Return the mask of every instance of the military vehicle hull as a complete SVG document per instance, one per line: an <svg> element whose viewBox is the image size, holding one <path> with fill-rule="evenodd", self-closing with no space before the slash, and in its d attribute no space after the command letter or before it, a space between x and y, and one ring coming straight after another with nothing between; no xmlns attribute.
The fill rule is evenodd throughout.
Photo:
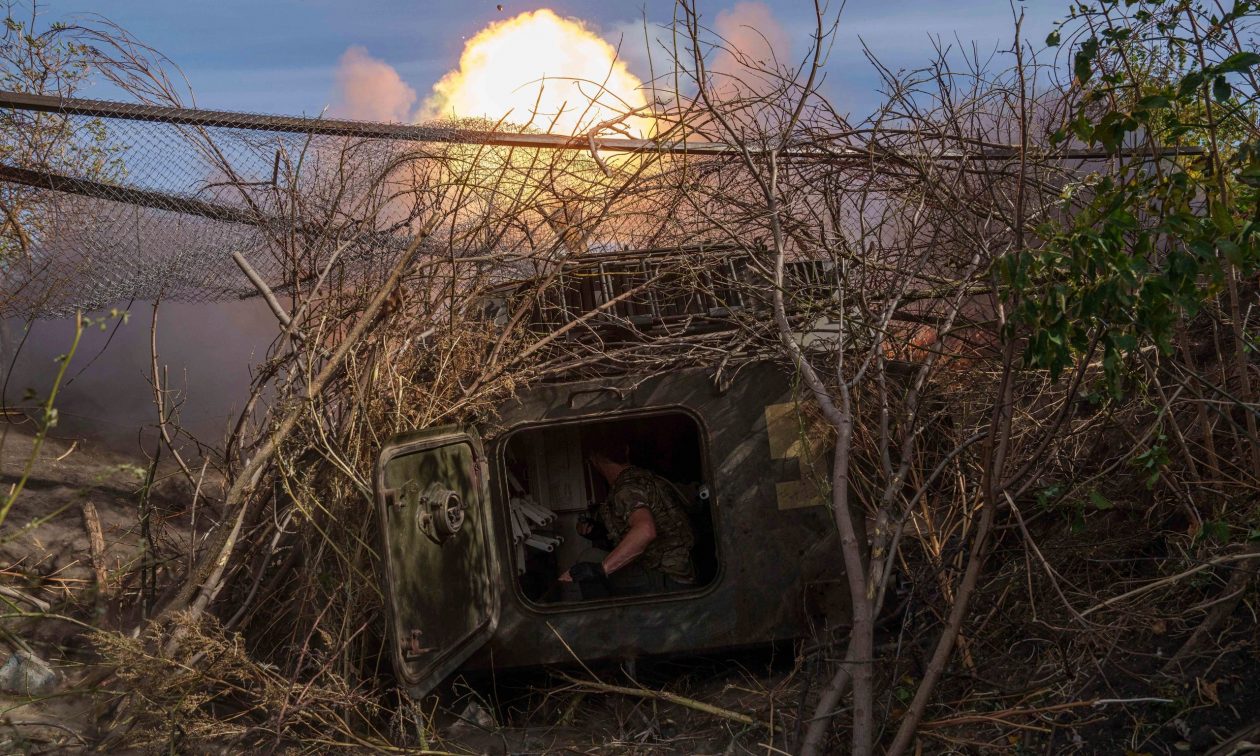
<svg viewBox="0 0 1260 756"><path fill-rule="evenodd" d="M377 470L377 495L386 546L386 587L396 665L413 695L423 695L457 668L485 669L697 652L807 636L815 622L845 623L847 608L826 485L826 445L794 402L789 376L771 363L753 363L716 385L712 370L686 369L649 377L606 378L533 387L501 407L496 425L479 430L449 428L401 437L384 448ZM705 583L690 592L545 603L525 590L509 504L519 477L512 469L523 453L539 457L532 479L539 497L561 512L581 490L582 454L564 447L595 427L606 433L633 427L639 439L657 427L675 437L660 440L671 456L699 460L690 467L703 486L713 554ZM679 439L698 449L678 449Z"/></svg>

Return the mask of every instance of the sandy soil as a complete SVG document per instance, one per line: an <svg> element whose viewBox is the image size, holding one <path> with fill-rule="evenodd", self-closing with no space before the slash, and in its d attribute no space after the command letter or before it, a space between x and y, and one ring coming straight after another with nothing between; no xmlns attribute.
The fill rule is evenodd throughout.
<svg viewBox="0 0 1260 756"><path fill-rule="evenodd" d="M122 628L136 619L118 607L135 603L135 567L145 559L145 538L140 522L141 494L149 471L142 455L127 456L76 440L48 437L36 457L34 438L19 427L2 425L3 444L0 448L0 501L7 500L19 483L23 485L0 527L0 600L6 604L0 639L4 658L22 646L48 662L58 675L58 690L79 679L88 650L84 635L86 624ZM90 698L53 693L32 698L0 691L0 752L29 752L84 744L85 726L93 720ZM148 497L152 537L187 543L189 514L180 509L189 501L184 483L172 477L170 465L159 465ZM88 527L93 513L101 531L98 549L93 549Z"/></svg>

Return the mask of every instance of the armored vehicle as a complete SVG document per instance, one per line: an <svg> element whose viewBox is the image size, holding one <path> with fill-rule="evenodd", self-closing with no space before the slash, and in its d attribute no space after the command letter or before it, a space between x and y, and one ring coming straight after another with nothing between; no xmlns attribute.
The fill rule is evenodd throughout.
<svg viewBox="0 0 1260 756"><path fill-rule="evenodd" d="M827 470L804 435L789 373L769 361L744 364L729 381L715 382L712 368L680 368L651 375L606 375L534 386L500 407L493 427L449 427L420 431L394 438L382 448L375 470L375 488L382 535L392 651L396 671L413 696L423 696L457 669L475 670L706 651L806 636L815 621L844 622L847 612L826 487ZM691 590L661 594L562 600L550 589L588 545L577 529L592 504L606 496L607 486L585 461L591 446L611 437L626 441L634 463L669 479L687 506L695 538L693 558L698 580ZM595 299L616 295L604 290Z"/></svg>

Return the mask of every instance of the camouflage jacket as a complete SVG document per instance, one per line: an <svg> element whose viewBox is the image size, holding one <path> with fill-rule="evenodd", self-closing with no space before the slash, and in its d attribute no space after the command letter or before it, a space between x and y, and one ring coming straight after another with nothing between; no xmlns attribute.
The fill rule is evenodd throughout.
<svg viewBox="0 0 1260 756"><path fill-rule="evenodd" d="M659 571L678 580L688 582L696 578L690 554L695 539L687 515L681 506L671 484L663 478L642 468L630 466L619 475L600 511L602 520L614 542L620 542L628 529L630 515L636 508L645 507L650 511L654 519L657 535L637 561L644 567Z"/></svg>

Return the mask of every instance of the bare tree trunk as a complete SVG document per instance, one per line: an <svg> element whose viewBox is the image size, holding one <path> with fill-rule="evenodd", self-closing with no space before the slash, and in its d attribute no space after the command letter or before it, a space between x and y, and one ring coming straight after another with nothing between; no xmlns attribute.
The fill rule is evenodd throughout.
<svg viewBox="0 0 1260 756"><path fill-rule="evenodd" d="M846 658L853 687L853 715L851 753L855 756L866 756L872 752L874 733L874 699L872 670L874 621L872 596L867 591L867 566L849 502L849 469L853 423L851 392L844 376L844 356L845 324L842 316L838 327L835 357L838 404L826 383L808 360L787 317L783 291L786 242L782 231L778 193L778 160L771 154L769 162L769 175L762 180L769 215L775 254L774 269L773 314L782 346L826 418L836 431L831 479L833 516L839 535L853 617ZM816 711L803 742L802 755L811 756L821 752L835 704L826 711ZM843 688L838 672L830 687L837 690Z"/></svg>
<svg viewBox="0 0 1260 756"><path fill-rule="evenodd" d="M805 734L801 741L799 753L805 756L822 753L830 730L830 721L836 713L852 678L850 671L856 659L854 655L856 649L850 644L843 661L822 693L811 717Z"/></svg>

